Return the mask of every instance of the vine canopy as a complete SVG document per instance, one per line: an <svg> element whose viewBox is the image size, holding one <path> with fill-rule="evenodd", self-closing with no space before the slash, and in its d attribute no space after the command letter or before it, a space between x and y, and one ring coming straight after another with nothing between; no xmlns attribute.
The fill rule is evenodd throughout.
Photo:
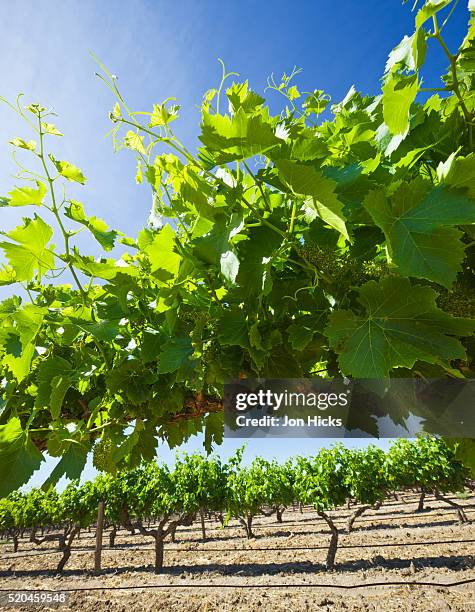
<svg viewBox="0 0 475 612"><path fill-rule="evenodd" d="M22 485L41 464L45 452L61 459L46 482L47 487L63 476L78 478L92 449L96 468L111 472L154 458L159 438L173 447L201 431L208 451L223 438L222 395L225 378L339 376L374 378L393 376L474 377L475 162L474 137L475 5L469 1L470 22L458 50L448 50L443 31L453 11L466 9L449 0L428 0L415 10L415 30L390 52L378 96L363 95L352 87L343 101L333 104L323 90L301 92L295 82L296 71L277 82L272 76L264 93L283 102L279 113L273 115L263 96L224 70L220 86L204 94L198 148L191 152L172 131L181 111L172 98L154 106L149 113L130 110L114 77L102 66L100 77L117 100L110 114L114 146L133 150L137 159L136 182L150 184L154 202L147 226L135 237L128 237L88 211L88 205L67 196L69 184L84 185L87 177L74 163L56 158L55 144L61 136L50 111L35 103L24 107L21 96L10 107L24 118L26 135L11 140L20 168L13 188L0 199L0 207L23 207L26 215L19 227L1 233L0 284L11 287L12 295L0 304L0 496ZM448 67L440 82L424 84L421 71L437 44L445 51ZM96 258L79 247L78 234L88 233L102 254ZM470 441L459 446L470 457Z"/></svg>

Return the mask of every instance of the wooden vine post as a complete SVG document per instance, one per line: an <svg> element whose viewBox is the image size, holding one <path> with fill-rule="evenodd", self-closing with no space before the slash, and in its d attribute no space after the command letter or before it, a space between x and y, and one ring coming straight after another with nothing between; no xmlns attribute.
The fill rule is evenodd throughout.
<svg viewBox="0 0 475 612"><path fill-rule="evenodd" d="M101 572L101 562L103 539L104 511L104 500L100 500L98 506L97 524L96 531L95 559L94 572Z"/></svg>

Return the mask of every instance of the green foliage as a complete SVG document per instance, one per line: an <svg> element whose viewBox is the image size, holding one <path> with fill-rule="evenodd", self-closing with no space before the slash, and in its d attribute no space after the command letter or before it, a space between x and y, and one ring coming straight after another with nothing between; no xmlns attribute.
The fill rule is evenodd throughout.
<svg viewBox="0 0 475 612"><path fill-rule="evenodd" d="M32 130L34 138L14 138L10 143L35 169L35 182L17 180L0 205L31 210L18 228L2 232L0 284L12 287L12 297L0 304L1 465L17 466L3 481L4 493L21 485L38 466L45 449L63 459L49 481L80 474L87 452L95 448L96 465L111 472L132 468L154 456L159 439L175 446L201 431L208 450L222 438L221 402L224 380L245 377L301 377L327 366L326 376L387 377L401 374L474 376L473 312L460 306L460 287L473 289L475 197L473 62L475 33L474 15L459 50L448 50L438 20L450 2L427 0L417 11L414 34L405 37L389 55L382 82L382 95L366 96L351 88L344 100L332 105L323 90L301 93L293 80L299 71L268 82L267 94L285 102L274 116L265 99L245 82L228 82L225 70L219 87L206 92L201 108L200 149L195 155L173 133L180 109L170 99L154 105L150 112L130 112L108 71L101 77L118 96L110 117L115 148L129 148L137 158L136 181L148 183L154 196L149 225L136 238L122 235L68 196L69 183L85 184L85 173L50 150L61 133L50 121L51 112L37 104L10 104ZM447 56L448 71L426 101L421 72L438 45ZM88 233L103 253L98 258L79 248L78 232ZM120 257L109 253L118 242L124 250Z"/></svg>
<svg viewBox="0 0 475 612"><path fill-rule="evenodd" d="M455 452L447 443L440 439L432 437L420 437L414 443L404 439L399 439L391 446L386 459L387 480L393 490L403 488L418 488L424 491L454 492L462 491L469 472L462 462L456 458Z"/></svg>
<svg viewBox="0 0 475 612"><path fill-rule="evenodd" d="M371 445L364 449L347 449L345 454L344 465L344 482L348 489L348 497L362 504L373 504L383 500L386 496L390 487L388 483L386 465L386 453L380 449Z"/></svg>
<svg viewBox="0 0 475 612"><path fill-rule="evenodd" d="M82 527L87 527L94 523L97 518L97 506L99 499L96 488L93 482L88 482L79 487L77 481L72 481L61 494L55 507L57 515L54 522L59 523L70 523Z"/></svg>
<svg viewBox="0 0 475 612"><path fill-rule="evenodd" d="M177 456L173 469L154 461L142 463L139 467L112 474L101 474L93 481L80 484L73 480L60 495L53 488L33 489L27 493L15 492L0 501L5 517L0 529L6 529L11 523L23 529L67 522L85 527L95 523L98 501L105 500L106 521L128 527L127 521L164 517L181 514L194 515L200 510L219 512L227 511L229 517L242 518L253 517L266 508L288 506L296 502L313 505L319 511L327 511L343 505L348 500L363 504L373 504L384 499L390 492L410 488L453 493L463 490L469 471L456 456L454 449L441 438L421 437L413 441L404 439L394 442L387 453L371 445L363 449L348 449L340 445L321 450L313 457L297 456L283 464L257 457L247 466L242 464L242 448L225 463L217 457L198 454Z"/></svg>
<svg viewBox="0 0 475 612"><path fill-rule="evenodd" d="M397 278L392 279L386 278L379 282L369 281L358 290L359 295L358 300L364 308L364 312L359 316L350 311L334 311L329 318L329 325L326 331L331 345L340 355L339 360L342 371L362 378L387 377L391 369L398 366L412 368L418 359L427 363L435 363L448 368L451 360L465 358L465 351L461 343L453 335L469 335L474 329L473 321L454 317L439 309L435 304L436 292L428 286L411 286L407 279Z"/></svg>
<svg viewBox="0 0 475 612"><path fill-rule="evenodd" d="M275 507L289 505L294 501L293 474L289 465L280 465L275 461L270 461L257 457L252 462L250 466L242 466L238 463L234 465L227 475L225 499L228 515L240 518L242 520L248 520L257 515L264 506ZM250 522L248 535L251 535L250 528Z"/></svg>
<svg viewBox="0 0 475 612"><path fill-rule="evenodd" d="M457 458L453 449L444 440L435 438L420 438L414 441L398 440L387 453L373 446L358 450L347 449L340 445L320 450L315 457L296 457L282 464L256 457L249 466L242 465L242 447L227 462L197 454L177 456L173 469L155 462L144 462L139 467L112 475L105 474L81 485L75 480L59 495L54 489L33 489L27 493L16 492L0 500L0 534L16 535L21 531L53 526L56 530L66 528L74 534L77 527L89 527L95 524L99 500L105 501L105 518L107 523L130 530L136 529L144 536L152 536L160 543L180 524L191 525L198 512L215 512L240 521L249 537L253 537L252 520L257 515L270 513L297 503L313 505L322 518L326 520L333 532L328 554L332 565L338 542L336 527L328 511L342 506L349 501L358 503L360 511L377 502L383 502L387 495L401 489L417 489L425 493L460 492L467 482L468 470ZM153 528L143 526L147 522L159 526Z"/></svg>
<svg viewBox="0 0 475 612"><path fill-rule="evenodd" d="M181 501L181 511L186 512L196 512L202 509L210 511L223 511L226 491L227 466L221 462L219 458L210 457L206 458L202 455L196 453L192 455L185 455L181 458L177 458L172 477L176 495Z"/></svg>
<svg viewBox="0 0 475 612"><path fill-rule="evenodd" d="M423 181L417 180L409 183L403 183L393 195L391 204L386 201L384 191L370 192L364 202L365 207L385 234L389 251L393 261L404 275L435 281L449 288L453 285L461 266L464 256L464 245L460 240L462 232L450 226L473 223L475 219L475 209L474 202L464 196L441 189L430 189Z"/></svg>
<svg viewBox="0 0 475 612"><path fill-rule="evenodd" d="M349 496L348 482L345 478L345 449L340 446L328 449L322 448L314 458L299 457L295 458L295 488L297 500L304 504L312 504L318 512L325 512L343 504Z"/></svg>
<svg viewBox="0 0 475 612"><path fill-rule="evenodd" d="M53 235L53 231L51 227L35 214L33 219L25 218L24 224L7 233L8 242L2 241L0 244L10 265L15 271L15 277L17 281L32 281L36 274L39 278L47 272L54 268L54 254L52 251L53 245L48 244Z"/></svg>
<svg viewBox="0 0 475 612"><path fill-rule="evenodd" d="M466 468L470 470L471 477L475 479L475 440L471 439L457 439L448 441L449 446L454 449L455 456Z"/></svg>
<svg viewBox="0 0 475 612"><path fill-rule="evenodd" d="M79 202L72 200L69 205L65 210L65 215L70 219L87 227L96 239L107 252L114 247L115 240L117 236L117 232L109 229L106 223L101 219L94 216L90 217L87 217L83 205Z"/></svg>
<svg viewBox="0 0 475 612"><path fill-rule="evenodd" d="M32 472L38 468L43 459L42 455L21 427L20 419L14 417L5 424L0 426L0 451L2 458L0 465L0 496L2 497L26 482L29 478Z"/></svg>

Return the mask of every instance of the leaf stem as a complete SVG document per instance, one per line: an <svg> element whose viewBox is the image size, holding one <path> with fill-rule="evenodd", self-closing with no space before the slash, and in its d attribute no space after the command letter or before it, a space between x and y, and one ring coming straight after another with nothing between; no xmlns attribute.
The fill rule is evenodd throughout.
<svg viewBox="0 0 475 612"><path fill-rule="evenodd" d="M99 352L100 353L105 365L108 369L110 369L110 365L108 359L104 350L101 344L96 339L94 342Z"/></svg>
<svg viewBox="0 0 475 612"><path fill-rule="evenodd" d="M292 205L291 217L290 222L288 233L290 235L293 233L294 229L296 215L297 205L297 201L294 201Z"/></svg>
<svg viewBox="0 0 475 612"><path fill-rule="evenodd" d="M455 1L452 6L452 7L447 16L442 24L439 29L439 32L442 32L456 8L459 2L459 0L455 0Z"/></svg>
<svg viewBox="0 0 475 612"><path fill-rule="evenodd" d="M176 210L172 199L168 189L165 183L163 181L161 184L166 194L169 204L170 207L173 211L179 223L188 239L191 239L191 235L188 229L181 218L179 214Z"/></svg>
<svg viewBox="0 0 475 612"><path fill-rule="evenodd" d="M67 231L64 226L58 210L54 188L54 180L51 176L45 160L43 137L44 135L41 123L41 112L38 112L39 135L40 149L38 156L40 158L46 177L49 187L52 202L51 211L55 217L64 239L65 249L67 259L66 263L71 273L84 301L87 297L74 268L69 259L70 255L69 236Z"/></svg>
<svg viewBox="0 0 475 612"><path fill-rule="evenodd" d="M444 92L451 91L451 88L449 87L434 87L432 88L419 88L419 92Z"/></svg>
<svg viewBox="0 0 475 612"><path fill-rule="evenodd" d="M455 55L450 52L441 34L441 30L438 24L437 16L433 14L434 37L438 42L449 60L452 74L452 84L450 89L454 92L459 101L467 126L469 134L469 147L471 151L473 148L472 115L468 110L460 90L460 84L458 80L457 69L457 62L458 54Z"/></svg>
<svg viewBox="0 0 475 612"><path fill-rule="evenodd" d="M269 212L273 211L272 210L270 203L264 190L262 185L262 181L255 176L248 165L245 160L241 160L244 166L250 175L253 179L259 190L267 207Z"/></svg>

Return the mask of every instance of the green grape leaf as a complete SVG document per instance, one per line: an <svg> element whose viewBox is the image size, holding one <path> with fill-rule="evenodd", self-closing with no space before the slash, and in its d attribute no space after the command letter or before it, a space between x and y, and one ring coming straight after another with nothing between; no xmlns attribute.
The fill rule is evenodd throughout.
<svg viewBox="0 0 475 612"><path fill-rule="evenodd" d="M470 471L473 479L475 476L475 439L465 438L460 439L449 439L445 441L453 450L454 448L456 458L464 464Z"/></svg>
<svg viewBox="0 0 475 612"><path fill-rule="evenodd" d="M391 72L394 67L400 67L413 72L420 69L424 62L427 49L427 33L422 29L418 29L410 38L406 35L398 45L390 52L385 69L386 72Z"/></svg>
<svg viewBox="0 0 475 612"><path fill-rule="evenodd" d="M161 230L154 234L150 243L143 248L149 259L151 264L151 271L157 273L161 280L168 280L177 276L181 260L180 256L175 250L175 234L171 226L167 224Z"/></svg>
<svg viewBox="0 0 475 612"><path fill-rule="evenodd" d="M16 350L11 354L6 354L3 358L3 362L19 382L23 380L30 372L31 366L31 362L35 352L35 339L42 326L44 318L47 310L27 303L25 306L16 310L12 315L15 325L15 331L21 345L21 354L18 355Z"/></svg>
<svg viewBox="0 0 475 612"><path fill-rule="evenodd" d="M288 338L293 350L302 351L307 347L314 337L315 333L320 332L321 334L321 317L315 317L307 315L298 319L287 328Z"/></svg>
<svg viewBox="0 0 475 612"><path fill-rule="evenodd" d="M0 426L0 498L5 497L14 490L20 487L27 482L35 470L39 468L43 458L41 453L36 447L29 436L27 432L22 429L21 423L19 417L13 417L5 424Z"/></svg>
<svg viewBox="0 0 475 612"><path fill-rule="evenodd" d="M472 40L468 40L466 44L461 50L457 60L457 65L466 75L473 76L475 73L475 38L470 39ZM475 34L475 28L473 25L473 34Z"/></svg>
<svg viewBox="0 0 475 612"><path fill-rule="evenodd" d="M220 164L239 159L245 159L264 152L283 143L276 135L273 128L261 115L248 116L242 105L233 116L214 114L203 111L202 130L199 138L211 154L215 164Z"/></svg>
<svg viewBox="0 0 475 612"><path fill-rule="evenodd" d="M5 337L4 346L6 354L11 355L15 357L20 357L22 353L22 346L20 336L16 334L12 333L7 333Z"/></svg>
<svg viewBox="0 0 475 612"><path fill-rule="evenodd" d="M162 343L160 336L158 332L152 329L147 329L143 334L140 350L141 350L141 358L145 364L149 363L153 361L158 357Z"/></svg>
<svg viewBox="0 0 475 612"><path fill-rule="evenodd" d="M410 110L418 91L418 80L417 75L405 76L393 72L388 77L382 88L383 118L392 135L405 135L409 128Z"/></svg>
<svg viewBox="0 0 475 612"><path fill-rule="evenodd" d="M10 285L16 282L16 273L14 269L10 266L4 266L0 268L0 286Z"/></svg>
<svg viewBox="0 0 475 612"><path fill-rule="evenodd" d="M330 97L321 90L315 90L308 95L305 99L303 103L303 108L309 113L313 113L317 115L321 114L326 108L330 101Z"/></svg>
<svg viewBox="0 0 475 612"><path fill-rule="evenodd" d="M261 371L261 376L268 378L298 378L303 376L303 370L301 365L290 351L288 346L281 344L280 345L273 347L269 354L265 365Z"/></svg>
<svg viewBox="0 0 475 612"><path fill-rule="evenodd" d="M6 234L13 242L0 242L0 246L4 251L7 258L10 264L15 271L17 280L20 281L28 281L32 280L36 272L40 277L48 271L54 268L55 258L53 251L52 253L53 245L48 244L53 235L53 229L35 214L34 219L25 218L23 225L17 227Z"/></svg>
<svg viewBox="0 0 475 612"><path fill-rule="evenodd" d="M265 262L271 260L274 252L280 247L282 239L279 234L267 226L258 226L250 230L247 235L247 240L241 241L238 245L239 271L236 279L242 291L245 296L257 295L262 294L267 295L270 291L272 287L272 277L268 270L268 266Z"/></svg>
<svg viewBox="0 0 475 612"><path fill-rule="evenodd" d="M137 433L137 443L130 449L129 454L132 463L136 461L137 465L141 460L152 461L156 459L156 452L158 441L156 436L155 429L148 429L144 428L142 421L138 420L134 433Z"/></svg>
<svg viewBox="0 0 475 612"><path fill-rule="evenodd" d="M69 320L84 332L99 340L107 342L111 342L116 339L119 332L119 320L106 320L98 322L91 322L70 316Z"/></svg>
<svg viewBox="0 0 475 612"><path fill-rule="evenodd" d="M39 409L49 409L53 420L59 419L65 395L72 383L72 369L70 364L64 359L58 356L54 356L46 359L39 364L37 377L38 385L37 395L35 401L35 407Z"/></svg>
<svg viewBox="0 0 475 612"><path fill-rule="evenodd" d="M150 117L150 122L149 127L164 126L178 118L178 112L180 107L177 105L171 105L169 109L166 108L166 102L175 98L170 98L161 104L153 104L153 111Z"/></svg>
<svg viewBox="0 0 475 612"><path fill-rule="evenodd" d="M318 216L326 223L335 229L348 239L348 234L345 222L346 221L343 211L343 206L335 192L337 184L334 180L325 176L313 167L295 163L287 160L280 160L275 164L278 169L280 177L291 189L294 193L298 194L312 196L305 200L306 205L313 209Z"/></svg>
<svg viewBox="0 0 475 612"><path fill-rule="evenodd" d="M57 136L63 136L63 134L58 130L54 124L45 122L41 122L41 127L44 134L52 135Z"/></svg>
<svg viewBox="0 0 475 612"><path fill-rule="evenodd" d="M426 21L432 17L446 6L452 2L452 0L427 0L423 6L416 15L416 29L419 29Z"/></svg>
<svg viewBox="0 0 475 612"><path fill-rule="evenodd" d="M230 246L229 242L230 234L239 224L240 219L232 219L227 223L223 217L219 216L211 226L210 230L203 236L196 237L193 241L193 254L201 261L210 264L220 265L221 257L223 254L230 250Z"/></svg>
<svg viewBox="0 0 475 612"><path fill-rule="evenodd" d="M17 137L10 141L10 145L11 144L16 147L31 151L35 151L37 143L34 140L26 141L23 139Z"/></svg>
<svg viewBox="0 0 475 612"><path fill-rule="evenodd" d="M343 374L363 378L386 378L392 369L398 367L412 368L417 360L448 367L452 359L465 359L465 349L455 336L469 336L475 328L475 321L453 317L437 307L436 302L437 292L426 286L411 285L408 279L396 277L387 277L378 282L370 281L359 288L359 302L365 311L361 315L344 309L331 312L325 333L333 349L338 355L338 360Z"/></svg>
<svg viewBox="0 0 475 612"><path fill-rule="evenodd" d="M118 234L115 230L110 230L105 222L101 219L94 216L88 217L85 213L82 203L71 199L69 206L65 210L65 215L72 220L77 222L88 228L96 239L106 251L110 251L114 246L116 238Z"/></svg>
<svg viewBox="0 0 475 612"><path fill-rule="evenodd" d="M8 194L7 205L14 207L32 205L42 205L47 191L46 185L40 181L36 181L37 188L27 187L20 187L13 190Z"/></svg>
<svg viewBox="0 0 475 612"><path fill-rule="evenodd" d="M51 380L50 411L52 418L56 419L60 417L64 399L67 392L71 386L71 380L69 377L62 375L58 375Z"/></svg>
<svg viewBox="0 0 475 612"><path fill-rule="evenodd" d="M64 476L71 481L79 479L86 464L90 449L86 444L71 442L67 450L63 451L61 458L43 484L42 489L47 490L52 487Z"/></svg>
<svg viewBox="0 0 475 612"><path fill-rule="evenodd" d="M259 324L256 320L256 322L252 324L249 330L249 338L250 346L259 350L266 350L262 343L262 336L259 329Z"/></svg>
<svg viewBox="0 0 475 612"><path fill-rule="evenodd" d="M98 262L91 256L83 256L78 254L78 252L74 252L71 259L75 266L85 274L89 276L95 277L106 280L112 280L120 276L122 282L125 276L135 276L139 273L136 267L128 264L123 260L118 260L101 258Z"/></svg>
<svg viewBox="0 0 475 612"><path fill-rule="evenodd" d="M171 449L182 444L188 440L192 436L198 433L202 430L202 423L197 419L195 420L181 420L177 422L167 424L161 433L163 437Z"/></svg>
<svg viewBox="0 0 475 612"><path fill-rule="evenodd" d="M77 182L84 185L86 181L85 177L80 169L69 162L68 161L58 160L51 154L49 156L51 160L59 174L69 181Z"/></svg>
<svg viewBox="0 0 475 612"><path fill-rule="evenodd" d="M221 316L218 323L218 338L222 345L237 345L245 348L249 346L248 330L245 311L238 309L231 310L226 310Z"/></svg>
<svg viewBox="0 0 475 612"><path fill-rule="evenodd" d="M207 453L212 453L214 445L221 445L223 441L224 425L224 414L221 412L215 412L207 415L204 420L204 427L205 433L203 445Z"/></svg>
<svg viewBox="0 0 475 612"><path fill-rule="evenodd" d="M190 338L183 338L175 337L164 343L159 354L159 373L169 373L174 372L179 369L182 365L188 361L193 352L193 347Z"/></svg>
<svg viewBox="0 0 475 612"><path fill-rule="evenodd" d="M402 274L435 281L447 287L452 285L461 266L464 255L464 246L460 239L462 234L459 230L447 226L475 222L475 203L460 194L440 188L429 189L428 185L421 181L417 180L410 183L402 184L389 202L383 191L374 191L369 193L364 202L365 207L371 215L374 221L383 231L389 246L392 259Z"/></svg>
<svg viewBox="0 0 475 612"><path fill-rule="evenodd" d="M446 185L451 188L460 189L466 192L469 197L475 200L475 154L471 153L467 157L457 156L453 152L446 161L440 163L437 169L438 178L441 185Z"/></svg>
<svg viewBox="0 0 475 612"><path fill-rule="evenodd" d="M136 132L129 130L124 138L124 145L132 150L145 155L146 151L143 142L143 137Z"/></svg>
<svg viewBox="0 0 475 612"><path fill-rule="evenodd" d="M251 113L262 107L265 101L262 97L250 89L247 81L241 83L234 83L227 89L226 94L231 106L233 113L237 113L241 107L245 113Z"/></svg>

